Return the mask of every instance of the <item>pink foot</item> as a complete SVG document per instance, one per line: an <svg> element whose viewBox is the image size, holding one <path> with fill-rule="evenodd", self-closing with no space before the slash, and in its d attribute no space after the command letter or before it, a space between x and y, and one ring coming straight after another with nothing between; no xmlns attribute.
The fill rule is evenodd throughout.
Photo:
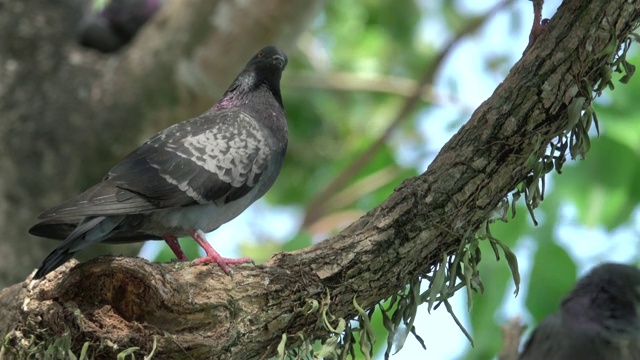
<svg viewBox="0 0 640 360"><path fill-rule="evenodd" d="M192 261L192 265L207 263L216 263L227 275L232 276L233 272L229 266L230 265L236 265L248 263L255 264L253 260L247 257L235 259L231 258L224 258L206 241L205 234L200 230L190 230L190 234L197 243L205 250L206 256L198 258Z"/></svg>
<svg viewBox="0 0 640 360"><path fill-rule="evenodd" d="M176 256L179 261L188 261L188 259L182 250L180 246L177 238L173 235L169 234L166 234L162 236L165 241L170 248Z"/></svg>
<svg viewBox="0 0 640 360"><path fill-rule="evenodd" d="M530 0L533 2L534 14L534 18L532 28L529 37L529 42L528 47L531 47L535 41L540 35L544 30L549 19L542 19L542 11L544 0Z"/></svg>

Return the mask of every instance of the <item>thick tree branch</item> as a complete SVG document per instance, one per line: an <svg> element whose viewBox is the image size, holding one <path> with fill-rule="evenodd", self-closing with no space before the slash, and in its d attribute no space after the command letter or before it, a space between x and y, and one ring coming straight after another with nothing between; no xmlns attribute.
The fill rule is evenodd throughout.
<svg viewBox="0 0 640 360"><path fill-rule="evenodd" d="M61 334L66 323L77 350L86 341L112 340L122 347L138 346L148 353L156 335L156 355L162 358L183 358L254 359L273 355L283 333L294 341L300 332L311 339L326 335L316 315L300 311L310 298L320 301L330 295L330 312L338 317L353 318L356 313L352 303L355 296L362 307L369 308L402 290L409 281L425 274L447 254L453 253L467 234L475 232L496 206L531 170L524 166L531 154L541 156L545 144L561 134L567 125L567 107L577 92L577 82L587 75L592 83L598 80L601 72L596 70L604 64L602 52L613 39L625 39L640 19L640 7L624 0L594 1L569 0L562 5L544 32L488 100L476 110L469 121L445 146L426 172L401 184L388 199L336 236L299 251L276 254L265 266L237 268L233 279L214 267L179 264L151 264L141 259L104 257L72 268L64 267L42 282L24 282L0 292L0 333L18 329L12 336L28 339L30 334Z"/></svg>

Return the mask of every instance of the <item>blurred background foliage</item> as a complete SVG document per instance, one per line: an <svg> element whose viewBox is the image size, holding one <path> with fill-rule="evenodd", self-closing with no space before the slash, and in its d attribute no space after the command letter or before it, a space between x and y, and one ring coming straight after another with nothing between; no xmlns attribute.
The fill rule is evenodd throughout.
<svg viewBox="0 0 640 360"><path fill-rule="evenodd" d="M347 1L329 0L306 32L301 34L295 48L289 49L290 63L281 84L290 127L290 148L279 181L261 202L239 220L225 226L227 233L211 239L216 246L231 232L239 255L250 256L260 263L276 252L299 249L335 233L384 200L404 179L424 172L438 150L503 79L526 46L532 13L530 1L401 1L381 0ZM484 257L480 267L485 293L474 295L472 312L468 313L465 300L456 301L456 312L474 336L475 345L472 349L459 330L443 330L443 322L454 323L449 317L431 318L423 306L415 328L428 349L417 352L406 347L421 346L410 334L405 348L392 359L435 358L491 359L499 352L502 340L499 325L518 315L531 326L556 309L561 297L572 287L577 276L604 259L636 263L639 225L640 173L640 80L636 75L627 86L621 84L598 100L595 108L600 119L601 137L593 136L591 150L585 161L569 161L561 173L548 176L545 200L535 214L540 224L536 228L522 206L513 220L492 225L492 234L516 251L521 266L522 284L520 294L514 299L511 276L506 261L495 262L488 244L482 244ZM437 66L436 79L421 95L419 102L389 135L385 134L402 107L418 87L420 78ZM471 22L487 20L478 30L464 35L442 62L437 61L446 44ZM386 335L379 312L372 318L377 331L376 355L384 354ZM362 168L354 171L354 162L377 141L383 146L363 160ZM560 1L547 1L544 16L550 18ZM329 193L322 192L340 176L346 177L344 183ZM198 250L192 241L181 241L193 258ZM157 255L157 260L169 261L172 253L164 247Z"/></svg>

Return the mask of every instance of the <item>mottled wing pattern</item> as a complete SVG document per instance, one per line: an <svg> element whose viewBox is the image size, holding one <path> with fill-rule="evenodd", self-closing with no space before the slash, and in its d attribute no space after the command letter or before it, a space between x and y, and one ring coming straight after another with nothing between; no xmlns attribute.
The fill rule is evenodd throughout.
<svg viewBox="0 0 640 360"><path fill-rule="evenodd" d="M170 127L152 138L113 168L106 178L116 183L118 187L137 193L155 204L160 208L209 203L227 203L243 196L255 186L269 165L268 160L271 150L266 131L253 119L241 111L230 109L207 112L201 116Z"/></svg>
<svg viewBox="0 0 640 360"><path fill-rule="evenodd" d="M271 149L264 129L246 114L236 110L223 110L208 113L175 125L156 135L126 157L111 170L101 183L53 208L47 210L38 217L44 219L68 217L100 216L139 213L162 208L187 206L214 202L224 204L242 197L254 187L268 166L268 159Z"/></svg>

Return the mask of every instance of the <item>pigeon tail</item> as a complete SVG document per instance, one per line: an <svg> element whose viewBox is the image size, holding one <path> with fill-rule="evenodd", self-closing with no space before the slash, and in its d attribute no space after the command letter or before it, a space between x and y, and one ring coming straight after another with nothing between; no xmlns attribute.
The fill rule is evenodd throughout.
<svg viewBox="0 0 640 360"><path fill-rule="evenodd" d="M47 256L32 279L38 279L42 278L63 264L72 257L77 252L90 245L101 241L112 234L112 232L123 220L125 216L116 216L108 217L101 216L97 217L86 217L63 242L63 243Z"/></svg>

